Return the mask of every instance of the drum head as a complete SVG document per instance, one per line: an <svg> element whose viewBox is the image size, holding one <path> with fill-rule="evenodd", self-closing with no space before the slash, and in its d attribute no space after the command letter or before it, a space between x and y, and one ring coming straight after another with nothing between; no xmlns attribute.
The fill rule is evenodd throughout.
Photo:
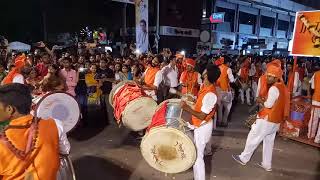
<svg viewBox="0 0 320 180"><path fill-rule="evenodd" d="M118 89L128 83L135 83L134 81L128 80L124 80L126 81L122 81L115 85L110 92L109 97L109 102L113 108L113 99L114 95Z"/></svg>
<svg viewBox="0 0 320 180"><path fill-rule="evenodd" d="M37 118L38 117L45 120L51 118L59 120L63 123L64 131L68 132L73 129L76 125L80 117L80 111L79 106L76 100L70 95L66 93L62 92L57 92L55 93L50 93L46 95L38 102L36 110L37 114Z"/></svg>
<svg viewBox="0 0 320 180"><path fill-rule="evenodd" d="M125 126L130 129L134 131L139 131L144 129L148 127L151 123L152 118L155 112L156 106L157 108L157 103L150 97L141 97L134 100L129 102L129 103L125 108L125 109L122 113L122 121L124 125Z"/></svg>
<svg viewBox="0 0 320 180"><path fill-rule="evenodd" d="M179 173L187 170L192 167L196 159L196 149L194 144L190 138L183 132L173 128L162 127L158 127L150 130L144 137L141 143L141 152L144 158L148 163L152 167L162 172L169 173Z"/></svg>

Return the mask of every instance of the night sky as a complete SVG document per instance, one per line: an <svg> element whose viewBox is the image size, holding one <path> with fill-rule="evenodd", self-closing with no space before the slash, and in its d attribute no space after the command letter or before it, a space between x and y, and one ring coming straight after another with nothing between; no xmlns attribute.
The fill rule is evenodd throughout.
<svg viewBox="0 0 320 180"><path fill-rule="evenodd" d="M0 35L3 35L9 39L9 41L22 41L28 43L35 42L43 39L43 12L45 12L47 21L46 20L48 34L66 32L77 32L83 27L88 26L92 28L101 27L105 27L108 32L115 32L116 36L122 26L122 10L123 4L109 0L2 0L1 4L0 17L1 22L0 29ZM128 5L127 12L127 27L134 27L134 5ZM312 5L316 8L320 8L320 0L294 0L294 1ZM150 22L151 20L152 15L150 15Z"/></svg>
<svg viewBox="0 0 320 180"><path fill-rule="evenodd" d="M108 33L112 31L118 33L122 25L122 11L123 3L113 2L109 0L7 0L9 1L2 2L0 14L1 21L0 30L0 35L3 35L9 39L9 41L14 41L19 40L28 43L37 41L43 39L43 12L45 12L47 19L47 29L48 33L73 32L78 32L82 28L86 26L93 28L102 27L106 27ZM132 18L128 18L128 26L134 24L134 5L128 5L127 12Z"/></svg>

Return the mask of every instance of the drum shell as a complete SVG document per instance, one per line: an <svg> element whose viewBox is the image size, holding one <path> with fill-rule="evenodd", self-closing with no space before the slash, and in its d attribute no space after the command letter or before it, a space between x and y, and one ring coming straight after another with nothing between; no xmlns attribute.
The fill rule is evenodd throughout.
<svg viewBox="0 0 320 180"><path fill-rule="evenodd" d="M191 131L186 128L184 123L180 120L180 118L185 121L191 120L191 114L183 111L181 115L180 99L170 99L161 103L157 108L157 112L165 105L167 105L165 115L165 124L161 125L156 125L152 127L148 127L151 129L145 135L141 143L141 152L144 158L148 163L152 167L162 172L169 173L179 173L187 170L192 167L196 159L196 148L193 142L193 135ZM193 103L188 103L191 105Z"/></svg>
<svg viewBox="0 0 320 180"><path fill-rule="evenodd" d="M114 96L118 90L126 84L128 83L137 84L133 81L125 80L127 81L122 81L115 85L112 89L109 95L109 102L112 107L113 107L113 100Z"/></svg>
<svg viewBox="0 0 320 180"><path fill-rule="evenodd" d="M184 111L181 113L181 105L180 107L181 99L169 99L159 104L156 111L160 109L166 102L167 104L167 106L165 118L166 124L167 127L178 128L181 126L181 122L180 124L179 119L180 117L184 122L185 121L189 121L191 119L192 115L188 112ZM192 107L195 105L191 102L187 102L188 105ZM180 116L180 113L181 115L181 117ZM152 126L151 128L153 128Z"/></svg>
<svg viewBox="0 0 320 180"><path fill-rule="evenodd" d="M61 155L60 158L60 166L59 170L57 174L57 180L76 180L75 173L72 163L71 159L66 155Z"/></svg>
<svg viewBox="0 0 320 180"><path fill-rule="evenodd" d="M152 117L158 104L150 97L146 96L142 89L138 87L134 81L122 81L115 86L110 93L109 97L109 101L115 109L115 116L119 124L121 121L125 127L134 131L139 131L144 129L150 125ZM114 98L116 94L119 98ZM134 89L134 92L130 91Z"/></svg>

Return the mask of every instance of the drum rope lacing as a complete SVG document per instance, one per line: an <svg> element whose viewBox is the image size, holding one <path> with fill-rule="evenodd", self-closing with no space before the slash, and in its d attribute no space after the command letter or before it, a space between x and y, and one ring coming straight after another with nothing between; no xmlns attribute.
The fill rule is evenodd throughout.
<svg viewBox="0 0 320 180"><path fill-rule="evenodd" d="M121 117L122 113L125 109L128 104L133 100L137 99L137 98L145 96L144 90L143 92L140 87L134 84L127 84L120 88L118 92L114 94L113 100L114 110L114 115L116 119L118 122L119 124Z"/></svg>

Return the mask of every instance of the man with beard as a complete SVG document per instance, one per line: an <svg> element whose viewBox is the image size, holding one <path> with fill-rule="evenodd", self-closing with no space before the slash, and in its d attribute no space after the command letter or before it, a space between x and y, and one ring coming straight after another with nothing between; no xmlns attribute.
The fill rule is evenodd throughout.
<svg viewBox="0 0 320 180"><path fill-rule="evenodd" d="M152 97L156 100L157 99L156 95L155 90L156 89L154 85L155 79L155 77L158 71L160 70L159 65L159 61L163 62L160 59L163 57L161 56L156 56L152 61L151 66L149 66L146 70L142 79L144 80L144 85L145 83L144 89L145 89L147 94Z"/></svg>
<svg viewBox="0 0 320 180"><path fill-rule="evenodd" d="M217 97L215 87L215 83L220 75L220 69L216 66L210 63L206 68L204 72L202 73L203 83L197 95L197 99L194 108L193 108L188 105L183 100L181 103L181 108L186 111L192 114L192 118L188 119L189 128L194 129L194 141L197 151L197 158L195 163L193 166L194 180L205 180L205 163L203 158L206 145L210 140L211 138L213 126L213 121L212 119L216 111L215 108L217 101Z"/></svg>
<svg viewBox="0 0 320 180"><path fill-rule="evenodd" d="M272 87L269 88L267 97L266 102L258 98L257 101L259 103L263 106L262 110L258 113L256 122L251 126L251 129L248 135L245 147L243 151L240 155L232 155L234 160L242 165L246 165L246 164L251 158L254 152L260 143L263 142L263 155L262 162L257 165L267 171L272 171L272 155L274 144L276 134L280 127L280 124L285 121L288 116L288 112L286 108L289 101L289 94L287 89L285 85L282 80L282 73L281 66L272 64L267 67L266 73L267 77L267 84Z"/></svg>
<svg viewBox="0 0 320 180"><path fill-rule="evenodd" d="M186 60L185 58L186 66L186 70L182 72L181 76L180 77L180 83L182 86L182 94L191 95L194 97L198 94L199 87L200 87L202 83L201 74L195 71L194 69L196 64L195 60L188 58Z"/></svg>

